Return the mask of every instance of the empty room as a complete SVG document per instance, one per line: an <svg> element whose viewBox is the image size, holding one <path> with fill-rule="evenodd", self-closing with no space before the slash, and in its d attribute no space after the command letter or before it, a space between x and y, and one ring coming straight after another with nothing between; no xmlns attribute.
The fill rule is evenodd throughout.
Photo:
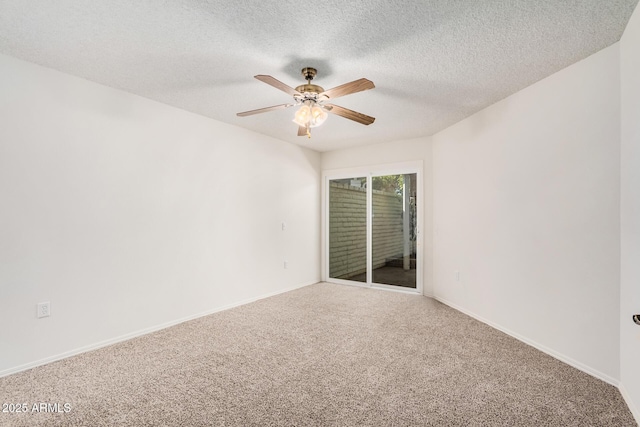
<svg viewBox="0 0 640 427"><path fill-rule="evenodd" d="M640 10L637 0L328 1L308 4L291 1L85 1L0 0L0 426L635 426L640 425Z"/></svg>

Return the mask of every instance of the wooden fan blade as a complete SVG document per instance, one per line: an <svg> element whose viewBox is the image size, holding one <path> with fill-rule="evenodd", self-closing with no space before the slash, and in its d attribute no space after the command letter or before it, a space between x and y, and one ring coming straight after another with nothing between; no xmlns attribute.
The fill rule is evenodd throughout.
<svg viewBox="0 0 640 427"><path fill-rule="evenodd" d="M259 109L253 110L237 113L237 116L243 117L252 115L271 111L281 109L287 108L292 106L295 104L280 104L282 105L278 105Z"/></svg>
<svg viewBox="0 0 640 427"><path fill-rule="evenodd" d="M332 99L350 94L355 93L366 90L375 88L374 83L366 78L362 78L336 87L328 90L320 94L320 96L325 95Z"/></svg>
<svg viewBox="0 0 640 427"><path fill-rule="evenodd" d="M375 121L375 118L367 115L332 104L325 104L325 110L330 113L352 120L365 125L369 125Z"/></svg>
<svg viewBox="0 0 640 427"><path fill-rule="evenodd" d="M300 93L291 87L285 84L271 76L267 75L256 75L255 78L276 88L292 96L297 94L300 95Z"/></svg>
<svg viewBox="0 0 640 427"><path fill-rule="evenodd" d="M306 127L302 126L299 126L297 136L307 136L307 131Z"/></svg>

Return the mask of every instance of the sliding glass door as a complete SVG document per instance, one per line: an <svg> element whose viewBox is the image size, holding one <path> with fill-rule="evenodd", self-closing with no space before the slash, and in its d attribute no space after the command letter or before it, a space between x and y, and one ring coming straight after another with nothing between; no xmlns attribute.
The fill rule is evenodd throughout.
<svg viewBox="0 0 640 427"><path fill-rule="evenodd" d="M327 280L340 283L421 291L419 245L419 170L415 167L395 170L390 173L377 173L370 171L366 173L340 174L325 174L325 263Z"/></svg>
<svg viewBox="0 0 640 427"><path fill-rule="evenodd" d="M329 278L342 279L367 283L367 248L366 244L367 234L367 206L366 177L355 177L330 180L328 185L329 195Z"/></svg>
<svg viewBox="0 0 640 427"><path fill-rule="evenodd" d="M416 289L416 227L417 223L416 196L416 173L378 176L372 176L372 283L393 285Z"/></svg>

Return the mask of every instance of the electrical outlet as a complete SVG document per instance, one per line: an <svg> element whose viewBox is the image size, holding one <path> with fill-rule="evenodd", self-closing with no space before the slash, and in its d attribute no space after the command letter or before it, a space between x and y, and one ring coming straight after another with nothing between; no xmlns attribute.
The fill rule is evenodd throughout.
<svg viewBox="0 0 640 427"><path fill-rule="evenodd" d="M460 273L459 271L455 271L455 278L456 282L459 282L460 280Z"/></svg>
<svg viewBox="0 0 640 427"><path fill-rule="evenodd" d="M50 302L45 302L37 304L37 317L40 318L46 317L50 316Z"/></svg>
<svg viewBox="0 0 640 427"><path fill-rule="evenodd" d="M285 260L284 263L284 269L287 269L288 267L288 261Z"/></svg>

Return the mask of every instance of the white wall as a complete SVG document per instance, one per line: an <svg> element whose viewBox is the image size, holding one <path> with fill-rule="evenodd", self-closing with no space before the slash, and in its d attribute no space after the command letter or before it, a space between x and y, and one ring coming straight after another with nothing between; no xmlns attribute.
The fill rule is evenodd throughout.
<svg viewBox="0 0 640 427"><path fill-rule="evenodd" d="M638 362L640 354L640 327L631 322L632 314L640 314L640 8L636 8L620 43L621 69L621 231L621 308L620 312L621 344L621 389L636 419L640 424L640 363Z"/></svg>
<svg viewBox="0 0 640 427"><path fill-rule="evenodd" d="M617 43L497 103L433 136L434 226L434 290L436 297L491 324L509 332L568 362L614 384L619 380L619 277L620 247L619 221L620 107L619 51Z"/></svg>
<svg viewBox="0 0 640 427"><path fill-rule="evenodd" d="M83 348L319 280L320 162L318 153L6 56L0 56L0 335L0 375ZM36 303L50 300L52 316L36 320ZM281 221L287 221L287 231L281 231ZM283 269L283 260L288 259L288 270Z"/></svg>
<svg viewBox="0 0 640 427"><path fill-rule="evenodd" d="M322 153L321 166L323 171L381 165L408 162L423 160L423 177L422 188L424 200L418 204L418 208L423 210L423 230L422 234L423 244L423 294L433 296L433 278L432 225L432 200L431 149L430 138L424 138L389 142Z"/></svg>
<svg viewBox="0 0 640 427"><path fill-rule="evenodd" d="M396 163L409 162L417 160L423 160L426 174L426 169L430 170L431 158L431 148L429 144L430 139L429 137L420 138L368 145L367 146L355 147L332 151L322 153L321 164L323 170L343 169L347 168L389 164ZM373 123L370 130L375 131Z"/></svg>

